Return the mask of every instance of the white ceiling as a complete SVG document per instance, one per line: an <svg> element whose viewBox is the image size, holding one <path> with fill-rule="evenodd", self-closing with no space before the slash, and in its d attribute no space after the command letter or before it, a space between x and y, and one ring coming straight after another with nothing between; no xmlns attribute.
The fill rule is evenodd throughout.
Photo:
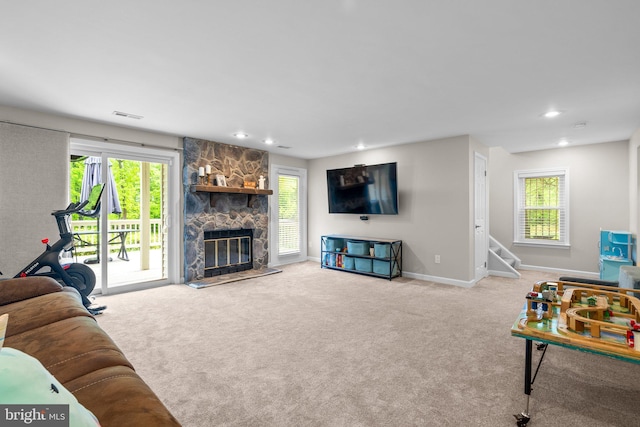
<svg viewBox="0 0 640 427"><path fill-rule="evenodd" d="M502 146L511 153L554 147L563 136L576 145L629 139L640 124L640 0L318 0L222 1L96 0L24 1L0 0L0 104L101 122L264 149L296 157L314 158L354 151L358 142L372 148L466 134L489 146ZM550 108L565 112L551 121L539 116ZM113 110L145 116L140 120L114 116ZM232 136L240 130L251 136L242 142ZM261 142L269 136L277 142L270 148ZM586 122L584 129L573 128L578 122Z"/></svg>

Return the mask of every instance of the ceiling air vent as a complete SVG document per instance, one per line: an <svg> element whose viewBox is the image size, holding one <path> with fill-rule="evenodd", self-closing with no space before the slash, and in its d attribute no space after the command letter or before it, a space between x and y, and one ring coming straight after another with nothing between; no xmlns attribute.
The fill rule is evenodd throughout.
<svg viewBox="0 0 640 427"><path fill-rule="evenodd" d="M134 119L139 120L143 118L143 116L137 115L132 114L118 111L113 111L113 114L120 117L124 117Z"/></svg>
<svg viewBox="0 0 640 427"><path fill-rule="evenodd" d="M278 145L277 148L284 149L288 149L292 148L290 146Z"/></svg>

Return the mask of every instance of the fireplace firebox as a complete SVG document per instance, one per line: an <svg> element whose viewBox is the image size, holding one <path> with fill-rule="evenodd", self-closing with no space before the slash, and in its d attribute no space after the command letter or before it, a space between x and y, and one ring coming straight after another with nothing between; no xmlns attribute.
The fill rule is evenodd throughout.
<svg viewBox="0 0 640 427"><path fill-rule="evenodd" d="M253 229L234 229L232 230L226 230L208 231L204 232L204 250L205 258L204 277L210 277L253 269Z"/></svg>

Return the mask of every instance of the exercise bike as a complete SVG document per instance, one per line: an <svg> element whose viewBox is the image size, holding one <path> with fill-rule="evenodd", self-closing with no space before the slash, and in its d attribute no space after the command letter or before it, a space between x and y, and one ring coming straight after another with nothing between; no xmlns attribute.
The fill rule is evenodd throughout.
<svg viewBox="0 0 640 427"><path fill-rule="evenodd" d="M89 297L96 284L96 276L91 268L83 264L75 262L61 265L60 259L61 253L71 251L74 245L74 239L70 224L70 216L75 213L84 216L90 216L99 209L101 196L104 189L104 183L93 187L88 199L83 202L69 204L66 209L52 212L56 220L60 236L59 240L50 246L49 239L43 239L42 243L46 245L45 251L17 274L15 278L30 276L44 276L51 277L64 286L69 286L74 288L80 293L83 304L89 312L95 315L101 314L107 307L93 304ZM89 203L93 203L90 210L83 210Z"/></svg>

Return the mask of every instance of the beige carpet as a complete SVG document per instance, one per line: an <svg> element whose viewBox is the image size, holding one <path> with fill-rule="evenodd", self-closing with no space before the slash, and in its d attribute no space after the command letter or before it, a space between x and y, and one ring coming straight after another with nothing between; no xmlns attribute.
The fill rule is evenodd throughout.
<svg viewBox="0 0 640 427"><path fill-rule="evenodd" d="M283 267L280 273L198 290L181 284L96 299L110 307L97 320L123 350L137 370L184 426L515 426L514 414L523 411L525 403L523 388L524 340L510 336L510 329L524 302L524 296L535 280L554 279L555 275L525 271L521 280L489 278L468 289L401 278L389 281L320 268L316 263L307 262ZM639 426L640 366L608 358L551 346L535 383L530 408L532 419L528 426Z"/></svg>

